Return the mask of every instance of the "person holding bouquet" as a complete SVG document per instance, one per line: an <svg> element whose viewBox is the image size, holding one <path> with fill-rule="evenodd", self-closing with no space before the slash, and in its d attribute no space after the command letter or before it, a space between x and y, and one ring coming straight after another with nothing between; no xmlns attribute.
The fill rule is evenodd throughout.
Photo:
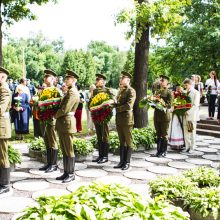
<svg viewBox="0 0 220 220"><path fill-rule="evenodd" d="M29 99L28 95L23 91L24 86L18 85L16 89L17 92L12 96L12 107L15 111L14 118L14 123L16 136L16 140L23 140L24 138L23 134L28 134L29 132L29 122L30 110Z"/></svg>
<svg viewBox="0 0 220 220"><path fill-rule="evenodd" d="M92 162L103 163L109 162L108 161L109 141L109 132L108 123L103 123L101 124L93 120L94 122L96 132L98 143L98 148L99 156L94 160L92 160ZM113 96L109 88L105 87L106 76L105 76L102 74L96 74L96 89L94 89L90 101L91 102L94 97L98 94L101 93L105 93L109 95L109 96Z"/></svg>
<svg viewBox="0 0 220 220"><path fill-rule="evenodd" d="M65 82L68 87L68 91L67 92L64 96L61 102L60 107L55 116L56 120L57 118L56 124L56 128L58 133L59 139L60 144L63 155L64 174L56 178L56 180L62 180L63 184L71 181L75 179L74 171L75 169L75 158L73 146L73 134L76 133L76 121L74 116L79 103L80 99L79 93L76 87L76 83L79 76L75 73L73 71L67 70L66 73L66 77Z"/></svg>
<svg viewBox="0 0 220 220"><path fill-rule="evenodd" d="M191 99L191 103L192 107L187 111L185 113L185 117L183 118L184 136L185 142L186 152L190 152L195 146L196 136L196 131L197 121L199 121L199 115L200 97L200 93L195 88L194 90L193 82L189 79L185 79L184 82L183 82L188 94Z"/></svg>
<svg viewBox="0 0 220 220"><path fill-rule="evenodd" d="M7 78L9 74L8 70L4 69L5 68L0 67L0 195L1 195L10 191L10 164L8 156L8 141L11 137L11 127L9 114L9 110L11 106L11 92L6 82Z"/></svg>
<svg viewBox="0 0 220 220"><path fill-rule="evenodd" d="M55 118L51 115L47 114L48 117L47 120L42 120L44 119L40 118L41 128L42 133L46 147L47 160L47 164L38 170L45 171L46 173L56 171L58 166L57 165L58 146L57 143L56 139L55 122ZM56 89L57 93L59 93L58 89L54 86L55 79L56 75L56 73L51 70L44 70L45 75L44 78L44 83L48 86L44 89L42 91L39 95L39 100L42 100L44 95L47 91L48 89L52 88Z"/></svg>
<svg viewBox="0 0 220 220"><path fill-rule="evenodd" d="M164 75L160 75L160 89L156 90L154 95L160 98L165 102L165 108L162 110L155 108L154 115L154 125L156 130L157 142L157 151L155 155L151 155L157 157L166 156L168 140L168 131L170 119L170 113L169 109L171 108L172 96L171 92L168 88L169 77L168 77Z"/></svg>
<svg viewBox="0 0 220 220"><path fill-rule="evenodd" d="M122 71L120 81L120 89L116 99L117 100L115 104L116 110L116 125L119 138L120 142L120 161L118 165L113 167L116 168L120 168L123 170L127 170L130 166L131 151L132 143L132 131L134 123L133 108L136 97L136 91L130 86L130 82L132 77L129 73Z"/></svg>

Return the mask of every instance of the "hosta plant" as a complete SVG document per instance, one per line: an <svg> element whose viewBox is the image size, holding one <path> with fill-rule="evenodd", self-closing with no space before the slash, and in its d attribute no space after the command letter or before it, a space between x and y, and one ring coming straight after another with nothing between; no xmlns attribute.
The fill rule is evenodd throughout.
<svg viewBox="0 0 220 220"><path fill-rule="evenodd" d="M216 186L220 186L220 179L218 171L214 170L216 169L205 167L201 167L193 169L184 172L183 175L188 178L193 182L194 182L198 183L199 187Z"/></svg>
<svg viewBox="0 0 220 220"><path fill-rule="evenodd" d="M92 143L90 141L83 139L79 138L77 138L73 140L73 148L76 155L81 156L85 156L93 152L94 149Z"/></svg>
<svg viewBox="0 0 220 220"><path fill-rule="evenodd" d="M39 205L35 207L27 208L17 220L47 219L66 220L123 220L151 220L157 220L161 219L166 220L189 220L189 214L182 211L182 209L171 205L165 201L159 200L148 200L140 195L133 192L129 189L123 186L113 184L109 185L105 185L101 183L93 183L88 186L81 186L78 190L71 194L59 197L40 197L37 201Z"/></svg>
<svg viewBox="0 0 220 220"><path fill-rule="evenodd" d="M8 148L8 155L10 164L14 164L18 163L20 164L22 162L21 153L11 145L9 145Z"/></svg>
<svg viewBox="0 0 220 220"><path fill-rule="evenodd" d="M29 149L37 151L41 151L45 150L46 146L45 148L45 144L44 141L42 137L38 137L40 138L35 138L29 142L29 146L28 144Z"/></svg>

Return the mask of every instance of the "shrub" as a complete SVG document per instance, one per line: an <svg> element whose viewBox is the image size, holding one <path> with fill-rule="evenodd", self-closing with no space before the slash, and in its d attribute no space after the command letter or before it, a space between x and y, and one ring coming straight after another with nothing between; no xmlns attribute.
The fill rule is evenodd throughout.
<svg viewBox="0 0 220 220"><path fill-rule="evenodd" d="M95 220L99 219L114 220L126 219L141 220L157 219L170 220L189 220L189 216L188 213L183 212L181 208L175 207L162 200L152 200L148 201L143 197L133 192L129 189L123 186L113 184L109 185L105 185L101 183L93 183L88 186L83 186L73 193L72 194L59 197L40 197L37 201L39 206L29 208L24 212L22 216L17 218L17 220L36 219L40 219L44 216L44 219L76 219Z"/></svg>
<svg viewBox="0 0 220 220"><path fill-rule="evenodd" d="M11 145L9 145L8 148L8 155L10 164L20 163L19 164L22 162L21 153Z"/></svg>
<svg viewBox="0 0 220 220"><path fill-rule="evenodd" d="M91 142L87 140L78 138L79 139L74 139L73 143L73 147L76 155L85 156L89 154L94 150L93 146Z"/></svg>
<svg viewBox="0 0 220 220"><path fill-rule="evenodd" d="M44 141L42 137L38 137L40 138L36 138L32 140L30 140L29 145L28 144L29 149L39 151L46 151L46 149Z"/></svg>

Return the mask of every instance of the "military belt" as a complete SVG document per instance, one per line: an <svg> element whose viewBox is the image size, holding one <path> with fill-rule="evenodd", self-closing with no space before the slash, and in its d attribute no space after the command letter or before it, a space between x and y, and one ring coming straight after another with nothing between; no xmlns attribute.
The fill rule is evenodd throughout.
<svg viewBox="0 0 220 220"><path fill-rule="evenodd" d="M70 112L66 114L69 116L74 116L75 114L75 112Z"/></svg>

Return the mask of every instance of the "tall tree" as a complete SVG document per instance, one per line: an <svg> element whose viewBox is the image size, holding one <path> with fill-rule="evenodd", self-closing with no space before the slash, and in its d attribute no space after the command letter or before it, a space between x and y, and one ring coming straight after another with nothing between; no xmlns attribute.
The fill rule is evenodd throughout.
<svg viewBox="0 0 220 220"><path fill-rule="evenodd" d="M178 24L182 21L182 13L185 6L190 3L190 0L159 0L155 1L141 0L134 0L134 8L130 10L122 10L116 17L116 23L129 23L130 30L126 34L127 39L135 35L135 47L134 82L134 87L137 93L137 97L134 108L135 127L139 127L138 128L146 126L148 122L147 114L146 110L139 109L138 104L143 97L146 93L147 83L148 66L148 62L150 43L150 36L154 37L158 36L162 38L167 36L169 30Z"/></svg>
<svg viewBox="0 0 220 220"><path fill-rule="evenodd" d="M16 22L25 18L32 20L36 19L36 16L32 13L30 9L30 5L34 4L41 5L49 2L50 1L54 2L54 3L58 2L55 0L0 0L0 66L2 66L3 58L3 52L2 47L3 35L2 28L4 23L5 26L9 26Z"/></svg>

